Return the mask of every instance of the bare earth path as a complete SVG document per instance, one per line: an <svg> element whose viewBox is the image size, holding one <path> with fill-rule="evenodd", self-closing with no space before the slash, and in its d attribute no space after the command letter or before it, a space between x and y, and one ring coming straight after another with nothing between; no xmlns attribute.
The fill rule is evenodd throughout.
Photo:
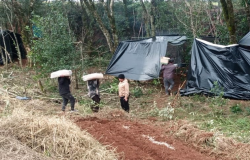
<svg viewBox="0 0 250 160"><path fill-rule="evenodd" d="M107 119L102 119L95 117L91 117L89 118L82 118L77 120L76 124L82 128L80 129L86 130L96 138L101 143L105 145L109 145L117 149L117 151L120 155L120 159L131 160L210 160L215 158L210 157L199 152L186 145L180 141L166 135L162 128L155 126L144 124L137 122L121 119L115 118L111 120Z"/></svg>

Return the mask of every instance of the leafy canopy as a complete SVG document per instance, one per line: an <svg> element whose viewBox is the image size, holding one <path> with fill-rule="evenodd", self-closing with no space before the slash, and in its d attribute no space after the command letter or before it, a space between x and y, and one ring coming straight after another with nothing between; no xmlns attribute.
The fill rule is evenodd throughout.
<svg viewBox="0 0 250 160"><path fill-rule="evenodd" d="M64 5L59 1L56 2L48 3L48 7L47 14L42 17L37 15L33 15L33 23L41 32L41 36L38 40L34 40L33 43L32 52L31 56L35 65L36 65L39 71L43 74L62 69L73 69L77 66L77 62L79 62L78 54L75 50L74 44L73 43L75 38L71 32L67 16L64 12Z"/></svg>

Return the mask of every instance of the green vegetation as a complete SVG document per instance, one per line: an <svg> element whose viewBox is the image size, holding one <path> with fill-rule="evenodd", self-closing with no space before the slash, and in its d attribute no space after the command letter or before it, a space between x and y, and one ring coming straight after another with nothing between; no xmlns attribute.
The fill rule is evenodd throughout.
<svg viewBox="0 0 250 160"><path fill-rule="evenodd" d="M42 112L46 115L53 115L60 110L62 100L58 93L57 80L49 78L49 73L61 69L70 69L74 71L71 88L73 94L77 100L76 106L81 116L92 115L90 107L94 102L87 96L86 83L81 80L81 75L93 72L104 72L110 61L119 40L124 40L144 38L155 35L153 27L159 35L174 34L186 35L190 40L180 54L183 62L189 63L190 59L189 52L192 46L192 39L206 35L210 35L215 38L215 43L227 44L240 38L249 31L249 16L249 4L237 1L227 0L234 5L222 7L220 1L209 1L205 4L203 0L183 1L134 1L128 0L111 2L111 1L96 2L91 5L89 0L79 2L75 1L37 1L24 0L20 1L0 1L0 29L7 30L12 30L21 34L27 51L28 61L26 68L20 69L20 64L5 64L5 68L0 68L0 88L7 97L0 96L0 118L11 115L15 108L25 105L30 112ZM223 98L224 94L224 88L220 87L220 82L215 81L209 95L201 95L197 94L189 97L162 97L164 93L160 78L149 81L141 82L130 81L130 101L131 111L130 116L140 119L154 118L155 121L166 122L184 120L194 122L201 129L228 136L245 143L250 143L250 105L248 101L237 101ZM101 96L100 107L104 113L106 109L120 109L118 94L118 78L102 79L100 88ZM236 31L230 32L231 28L230 23L231 19L223 18L221 10L231 9L230 16L234 14L237 26ZM30 105L28 101L22 102L13 100L17 95L30 97L35 101ZM52 156L50 150L54 147L60 147L53 144L44 150L44 154ZM177 70L178 74L182 76L181 81L186 75L186 68ZM154 12L149 12L152 6L156 7ZM143 9L142 4L144 4L147 12ZM175 101L175 107L170 106ZM54 137L52 133L48 138ZM108 7L107 11L104 6Z"/></svg>
<svg viewBox="0 0 250 160"><path fill-rule="evenodd" d="M141 88L137 86L137 88L136 86L133 90L132 88L132 95L136 97L137 98L141 97L143 94L142 89Z"/></svg>
<svg viewBox="0 0 250 160"><path fill-rule="evenodd" d="M42 17L37 15L33 15L33 22L41 31L41 38L33 41L31 57L36 67L40 74L47 74L57 70L64 69L70 69L72 70L78 68L80 64L80 55L75 51L74 44L75 39L72 32L70 30L68 24L68 19L63 15L67 13L62 12L64 11L63 5L59 0L55 3L48 4L50 5L50 10L47 10L46 16Z"/></svg>
<svg viewBox="0 0 250 160"><path fill-rule="evenodd" d="M234 106L230 107L231 112L235 113L238 114L236 113L241 113L242 111L242 110L239 104L235 104L237 105L232 105Z"/></svg>

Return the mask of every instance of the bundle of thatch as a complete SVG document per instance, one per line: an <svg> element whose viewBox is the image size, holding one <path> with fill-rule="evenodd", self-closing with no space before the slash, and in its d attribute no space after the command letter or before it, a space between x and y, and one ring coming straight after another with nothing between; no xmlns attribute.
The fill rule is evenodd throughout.
<svg viewBox="0 0 250 160"><path fill-rule="evenodd" d="M106 146L102 146L99 142L92 138L92 136L86 132L81 130L73 123L69 120L63 117L51 117L40 115L38 115L33 112L27 112L23 109L19 108L13 109L13 114L5 118L0 121L0 136L12 137L16 141L21 142L22 145L30 148L37 152L52 158L55 159L95 159L117 159L115 154L113 150L108 150ZM2 145L0 145L0 149L3 150Z"/></svg>

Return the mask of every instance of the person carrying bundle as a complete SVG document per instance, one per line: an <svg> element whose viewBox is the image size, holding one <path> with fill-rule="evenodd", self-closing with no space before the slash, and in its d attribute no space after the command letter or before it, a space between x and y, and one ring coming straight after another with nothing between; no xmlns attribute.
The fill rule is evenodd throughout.
<svg viewBox="0 0 250 160"><path fill-rule="evenodd" d="M174 63L173 65L174 59L171 58L169 61L170 62L166 65L162 65L161 70L162 72L163 70L163 79L166 95L170 95L171 93L171 91L174 85L174 81L173 79L174 75L174 71L177 67L176 63L175 65Z"/></svg>
<svg viewBox="0 0 250 160"><path fill-rule="evenodd" d="M59 89L59 93L63 100L62 111L64 112L68 103L68 101L70 101L71 107L71 112L77 111L74 109L75 103L75 99L72 95L70 91L70 87L69 86L71 83L70 77L68 76L60 76L62 77L58 77Z"/></svg>
<svg viewBox="0 0 250 160"><path fill-rule="evenodd" d="M95 104L91 105L91 110L94 112L98 112L99 110L100 99L99 86L100 84L99 79L91 79L93 80L89 80L87 81L88 95L93 101L94 103Z"/></svg>

